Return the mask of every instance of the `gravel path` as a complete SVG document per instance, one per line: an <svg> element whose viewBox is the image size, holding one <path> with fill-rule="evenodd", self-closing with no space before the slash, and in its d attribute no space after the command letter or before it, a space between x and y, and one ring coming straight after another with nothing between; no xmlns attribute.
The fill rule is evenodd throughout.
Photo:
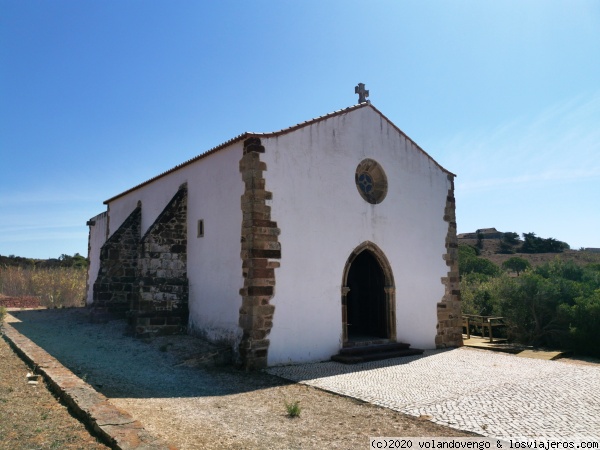
<svg viewBox="0 0 600 450"><path fill-rule="evenodd" d="M34 310L10 313L20 321L11 324L15 329L36 343L76 374L109 398L130 397L181 397L205 395L210 392L219 395L230 393L234 387L227 387L227 383L215 383L210 376L202 377L193 376L197 369L182 364L186 358L210 349L206 348L185 348L187 342L199 342L193 338L185 336L172 339L173 344L165 337L149 341L135 339L126 334L126 326L124 321L112 321L106 324L98 324L90 323L83 309L66 309L64 310ZM173 349L175 343L181 348Z"/></svg>

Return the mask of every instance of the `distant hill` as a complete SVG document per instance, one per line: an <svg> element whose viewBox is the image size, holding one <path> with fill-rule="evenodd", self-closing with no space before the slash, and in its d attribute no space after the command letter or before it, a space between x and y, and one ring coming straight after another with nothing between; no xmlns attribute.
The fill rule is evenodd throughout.
<svg viewBox="0 0 600 450"><path fill-rule="evenodd" d="M570 249L568 244L558 241L550 239L560 251L523 252L521 250L525 241L519 238L517 233L511 232L507 233L498 231L494 228L480 229L472 233L463 233L458 235L458 243L464 245L469 245L478 249L479 256L489 260L501 266L503 262L514 256L518 256L528 261L534 266L538 266L551 261L558 259L566 261L569 260L581 265L591 263L600 263L600 249L588 248L590 249L574 250ZM549 240L536 237L534 233L525 233L525 235L543 241Z"/></svg>

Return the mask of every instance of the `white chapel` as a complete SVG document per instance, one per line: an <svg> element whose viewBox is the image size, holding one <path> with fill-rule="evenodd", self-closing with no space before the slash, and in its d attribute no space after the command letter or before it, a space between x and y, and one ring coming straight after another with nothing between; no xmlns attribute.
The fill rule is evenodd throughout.
<svg viewBox="0 0 600 450"><path fill-rule="evenodd" d="M359 104L275 132L242 134L105 201L106 210L89 221L89 262L87 303L95 312L127 317L136 334L188 332L216 343L230 345L240 363L247 368L326 360L332 357L357 354L357 349L382 347L388 353L397 347L427 349L462 345L462 338L453 174L439 164L362 96Z"/></svg>

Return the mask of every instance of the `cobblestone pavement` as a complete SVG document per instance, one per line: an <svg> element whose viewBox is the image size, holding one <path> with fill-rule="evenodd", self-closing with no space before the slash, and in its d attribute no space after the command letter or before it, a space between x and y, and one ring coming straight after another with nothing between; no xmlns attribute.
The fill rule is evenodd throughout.
<svg viewBox="0 0 600 450"><path fill-rule="evenodd" d="M500 439L517 438L585 439L600 440L600 366L568 364L564 362L519 358L512 355L464 348L442 351L426 351L423 355L352 365L329 362L272 368L267 371L281 377L382 406L414 416L431 415L434 422L454 428Z"/></svg>

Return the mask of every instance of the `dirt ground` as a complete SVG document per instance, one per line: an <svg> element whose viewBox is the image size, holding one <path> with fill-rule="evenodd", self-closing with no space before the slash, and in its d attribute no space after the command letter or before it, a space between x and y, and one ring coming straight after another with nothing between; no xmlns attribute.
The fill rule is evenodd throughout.
<svg viewBox="0 0 600 450"><path fill-rule="evenodd" d="M4 450L37 449L105 449L109 448L98 442L77 419L70 415L68 410L48 389L44 382L40 380L37 385L28 384L26 375L30 370L24 362L14 353L5 340L0 338L0 449Z"/></svg>
<svg viewBox="0 0 600 450"><path fill-rule="evenodd" d="M151 352L154 364L165 368L165 385L172 376L179 390L155 388L157 378L152 378L152 386L144 384L143 375L152 369L140 366L138 376L128 374L124 363L118 362L119 369L103 378L96 367L71 368L75 373L83 371L90 384L109 397L111 403L127 411L143 423L149 432L182 449L321 449L326 448L349 449L368 448L369 436L472 436L467 433L434 424L425 417L417 418L303 385L291 383L262 372L244 372L229 366L209 366L197 355L190 355L190 336L171 336L142 341L120 335L120 347L130 340L136 355ZM0 449L39 448L95 449L102 448L80 423L78 427L71 424L75 420L42 384L35 386L27 385L24 379L27 368L3 340L0 344L0 375L0 409L3 419L0 423ZM91 325L80 323L76 313L71 313L71 320L85 328L88 335L109 325ZM301 409L299 417L288 417L286 403L298 402ZM46 341L49 353L59 352L55 336L54 342ZM28 329L24 319L21 332L28 330L34 334L35 322ZM55 315L53 310L33 316ZM77 326L59 327L69 332ZM21 438L29 439L32 445L22 443ZM34 341L47 339L40 334ZM71 363L59 358L68 368ZM95 342L99 342L100 335L94 335ZM43 323L55 322L46 317ZM103 338L100 346L108 346ZM185 385L191 380L192 386Z"/></svg>
<svg viewBox="0 0 600 450"><path fill-rule="evenodd" d="M141 418L153 416L145 424L148 431L184 449L359 449L368 448L369 436L474 436L471 434L448 428L429 422L426 417L422 420L356 400L329 393L304 385L287 383L269 375L256 373L244 376L246 386L252 385L252 390L224 396L183 398L174 403L169 399L110 399L118 406ZM301 408L300 417L289 418L285 404L298 401ZM159 415L153 414L157 409L168 413ZM178 423L173 423L172 417L179 417Z"/></svg>

